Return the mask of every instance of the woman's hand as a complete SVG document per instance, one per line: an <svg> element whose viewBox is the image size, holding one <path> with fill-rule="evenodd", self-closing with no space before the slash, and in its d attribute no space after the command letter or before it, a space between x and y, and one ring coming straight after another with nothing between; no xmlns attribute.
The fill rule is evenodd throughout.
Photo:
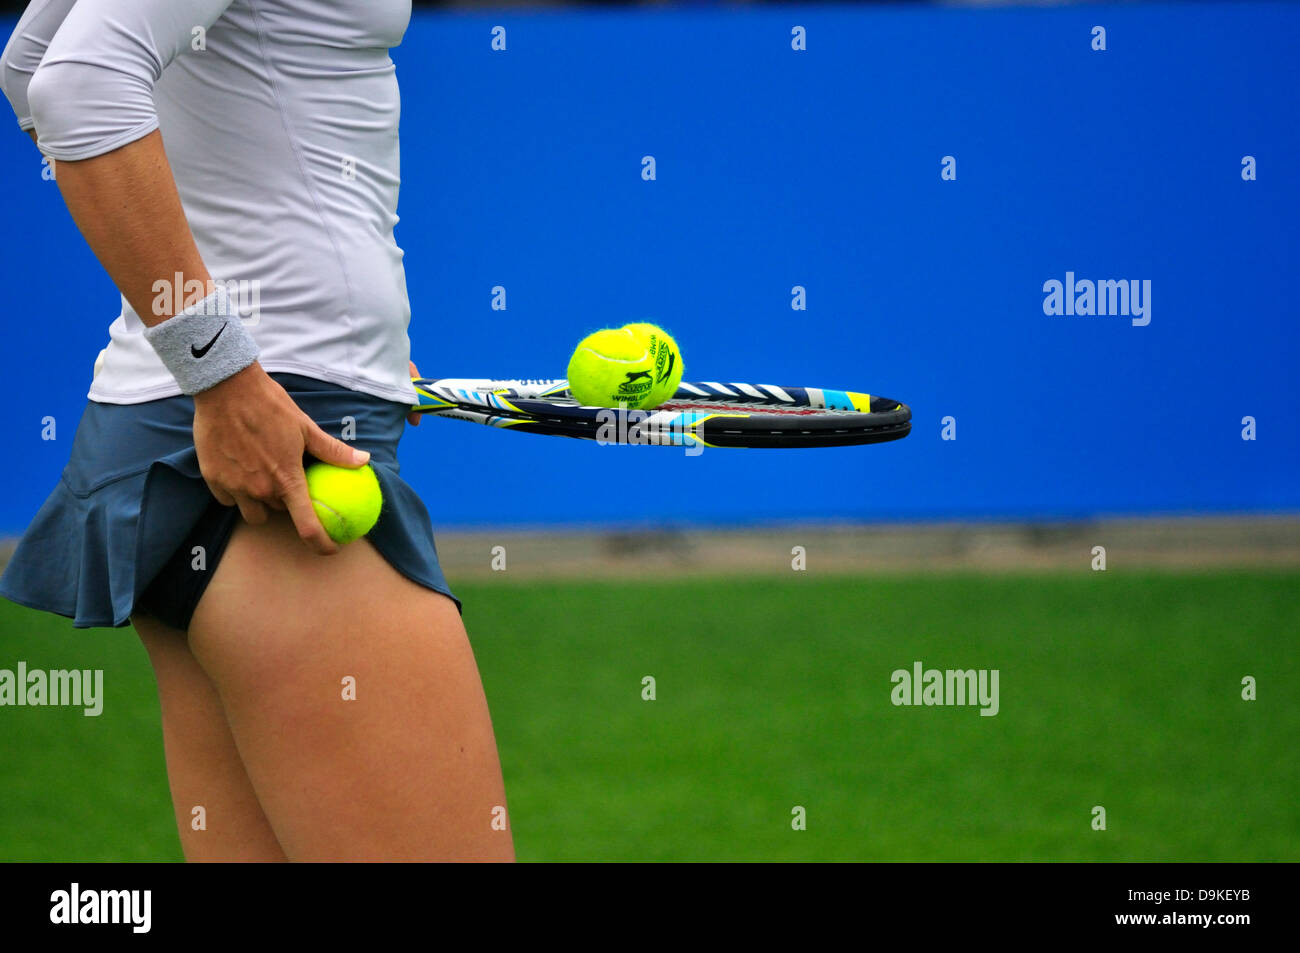
<svg viewBox="0 0 1300 953"><path fill-rule="evenodd" d="M353 469L366 463L370 455L326 434L294 402L287 392L255 363L217 385L196 395L193 435L201 473L213 495L225 506L237 505L246 521L257 526L268 519L267 507L288 512L304 542L321 554L335 554L339 547L327 536L310 502L302 459L305 452L324 462Z"/></svg>
<svg viewBox="0 0 1300 953"><path fill-rule="evenodd" d="M413 426L418 426L422 418L422 414L413 412L407 415L407 422ZM413 361L408 361L409 365L410 378L417 378L420 376L417 368Z"/></svg>

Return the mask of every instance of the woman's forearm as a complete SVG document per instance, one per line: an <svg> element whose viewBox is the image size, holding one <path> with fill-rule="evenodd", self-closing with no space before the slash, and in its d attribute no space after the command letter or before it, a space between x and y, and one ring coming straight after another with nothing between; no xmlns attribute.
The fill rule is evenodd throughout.
<svg viewBox="0 0 1300 953"><path fill-rule="evenodd" d="M81 233L115 284L147 326L154 326L182 308L201 300L211 291L211 283L189 227L164 150L160 132L155 131L127 145L91 159L56 162L55 177L68 208ZM182 284L175 285L179 273Z"/></svg>

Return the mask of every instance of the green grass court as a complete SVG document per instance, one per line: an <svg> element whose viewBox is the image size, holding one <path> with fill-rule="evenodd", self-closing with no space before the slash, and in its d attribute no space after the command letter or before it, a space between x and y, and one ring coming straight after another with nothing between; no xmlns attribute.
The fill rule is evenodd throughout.
<svg viewBox="0 0 1300 953"><path fill-rule="evenodd" d="M634 584L483 581L458 585L495 719L519 857L524 860L1039 860L1192 861L1300 860L1300 677L1300 572L1104 573L699 579ZM103 668L107 698L103 716L87 719L79 709L0 708L0 860L181 860L165 780L156 698L144 650L129 630L74 631L68 622L0 601L0 668ZM918 660L931 668L998 668L1001 713L980 718L977 708L894 707L889 674ZM1092 806L1107 808L1107 831L1091 830ZM1242 701L1241 679L1258 679L1258 700ZM807 808L807 831L791 830L793 806ZM642 701L642 677L655 677L657 700Z"/></svg>

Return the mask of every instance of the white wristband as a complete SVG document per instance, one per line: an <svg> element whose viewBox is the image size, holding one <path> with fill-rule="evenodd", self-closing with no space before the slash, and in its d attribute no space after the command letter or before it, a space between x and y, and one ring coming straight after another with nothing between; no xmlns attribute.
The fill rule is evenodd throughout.
<svg viewBox="0 0 1300 953"><path fill-rule="evenodd" d="M176 380L183 393L192 395L208 389L249 366L258 358L258 348L237 315L231 311L227 293L220 284L212 294L161 323L144 331L144 336Z"/></svg>

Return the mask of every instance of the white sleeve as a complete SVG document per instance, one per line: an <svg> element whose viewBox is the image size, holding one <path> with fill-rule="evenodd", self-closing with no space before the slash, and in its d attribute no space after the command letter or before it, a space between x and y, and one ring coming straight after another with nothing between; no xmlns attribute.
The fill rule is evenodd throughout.
<svg viewBox="0 0 1300 953"><path fill-rule="evenodd" d="M42 60L51 41L76 0L32 0L20 19L0 57L0 86L18 118L20 129L29 130L34 126L28 102L28 87L32 77Z"/></svg>
<svg viewBox="0 0 1300 953"><path fill-rule="evenodd" d="M57 31L28 86L27 96L41 151L54 159L71 161L96 157L139 139L159 126L152 90L168 64L189 47L196 28L208 29L234 0L77 0Z"/></svg>

